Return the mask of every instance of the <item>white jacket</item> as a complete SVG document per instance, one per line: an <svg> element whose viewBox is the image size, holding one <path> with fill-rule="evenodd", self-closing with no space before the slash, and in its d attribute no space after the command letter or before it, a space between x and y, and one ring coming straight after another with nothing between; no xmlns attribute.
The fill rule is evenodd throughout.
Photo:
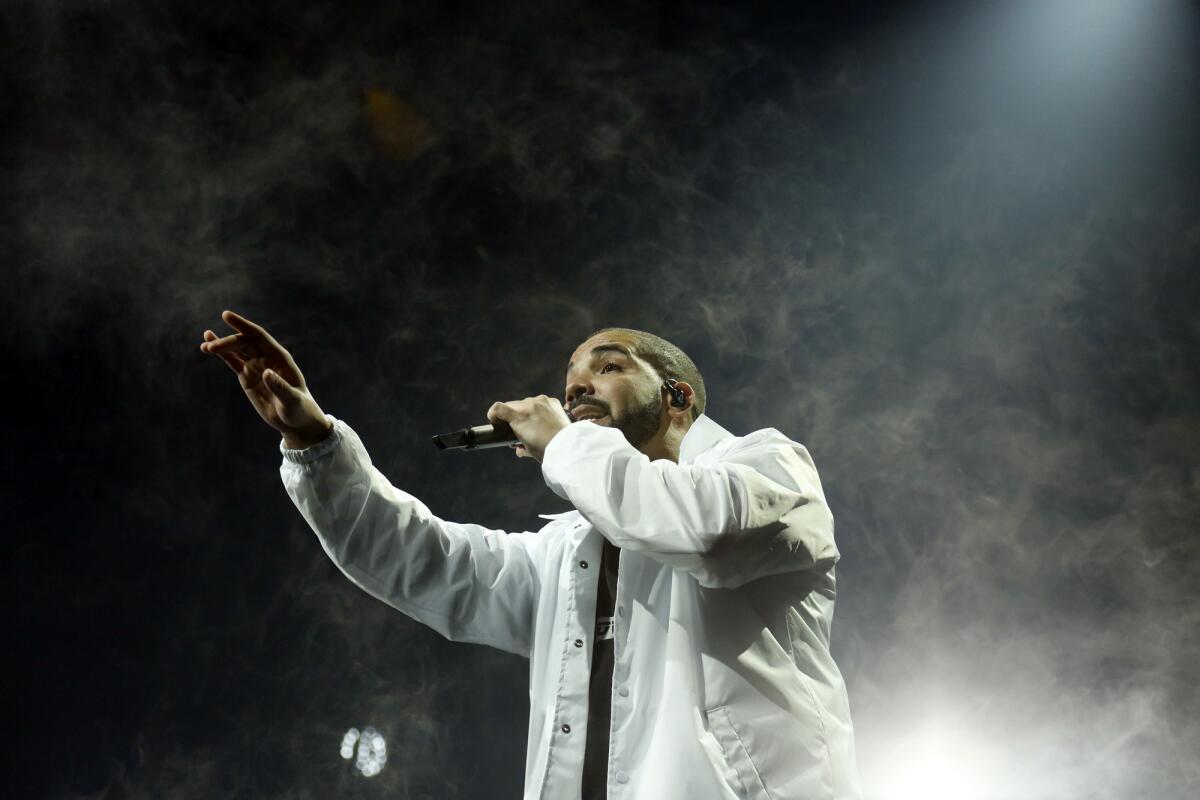
<svg viewBox="0 0 1200 800"><path fill-rule="evenodd" d="M362 589L452 640L490 645L532 659L525 799L569 800L580 796L602 535L622 549L617 587L608 789L612 800L857 799L859 792L846 688L828 647L835 592L833 520L808 450L770 427L738 438L702 414L681 442L680 463L649 459L630 445L619 430L582 421L559 432L546 448L541 468L548 486L577 510L551 515L540 531L513 533L440 519L416 498L393 486L373 465L359 437L346 423L328 414L334 428L330 438L308 450L282 450L281 476L286 490L338 567Z"/></svg>

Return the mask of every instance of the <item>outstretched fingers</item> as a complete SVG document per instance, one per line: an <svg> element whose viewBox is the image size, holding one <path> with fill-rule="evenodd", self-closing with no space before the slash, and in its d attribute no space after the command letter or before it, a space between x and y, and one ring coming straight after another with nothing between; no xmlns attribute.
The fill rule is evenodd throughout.
<svg viewBox="0 0 1200 800"><path fill-rule="evenodd" d="M264 334L265 330L260 326L253 322L230 310L224 310L221 315L223 320L238 332L249 335L260 334Z"/></svg>
<svg viewBox="0 0 1200 800"><path fill-rule="evenodd" d="M231 334L223 337L218 337L213 333L210 339L206 330L206 342L202 349L209 351L229 347L236 344L243 344L247 341L245 335L240 333Z"/></svg>
<svg viewBox="0 0 1200 800"><path fill-rule="evenodd" d="M254 356L278 355L291 368L298 372L295 363L286 349L263 327L229 310L222 312L222 319L238 332L221 339L210 347L224 348L232 346L240 352Z"/></svg>
<svg viewBox="0 0 1200 800"><path fill-rule="evenodd" d="M215 344L218 340L215 334L210 329L204 332L205 343L201 345L201 349L205 351L216 355L222 359L235 373L241 374L245 365L244 361L234 352L228 348L224 349L216 349Z"/></svg>

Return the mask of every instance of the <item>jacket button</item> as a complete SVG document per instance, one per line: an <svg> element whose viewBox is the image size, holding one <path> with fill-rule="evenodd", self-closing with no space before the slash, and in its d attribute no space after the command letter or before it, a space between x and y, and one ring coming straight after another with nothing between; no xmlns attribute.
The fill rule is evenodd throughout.
<svg viewBox="0 0 1200 800"><path fill-rule="evenodd" d="M561 727L562 732L565 734L569 734L571 730L571 728L569 724L563 724Z"/></svg>
<svg viewBox="0 0 1200 800"><path fill-rule="evenodd" d="M575 647L579 648L583 648L584 643L582 639L576 638L574 642Z"/></svg>
<svg viewBox="0 0 1200 800"><path fill-rule="evenodd" d="M588 567L588 563L586 560L582 560L579 562L579 566L583 569L587 569Z"/></svg>
<svg viewBox="0 0 1200 800"><path fill-rule="evenodd" d="M622 697L627 697L629 693L628 687L622 686L618 690L619 695Z"/></svg>
<svg viewBox="0 0 1200 800"><path fill-rule="evenodd" d="M628 774L622 771L619 771L616 776L619 783L624 784L628 782Z"/></svg>

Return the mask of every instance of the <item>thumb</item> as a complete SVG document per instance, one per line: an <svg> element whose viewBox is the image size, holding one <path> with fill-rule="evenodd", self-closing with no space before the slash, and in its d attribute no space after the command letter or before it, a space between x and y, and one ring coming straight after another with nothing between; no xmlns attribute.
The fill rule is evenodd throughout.
<svg viewBox="0 0 1200 800"><path fill-rule="evenodd" d="M264 371L263 378L267 386L274 395L286 403L291 404L297 400L298 391L293 387L281 376L275 371L269 369Z"/></svg>

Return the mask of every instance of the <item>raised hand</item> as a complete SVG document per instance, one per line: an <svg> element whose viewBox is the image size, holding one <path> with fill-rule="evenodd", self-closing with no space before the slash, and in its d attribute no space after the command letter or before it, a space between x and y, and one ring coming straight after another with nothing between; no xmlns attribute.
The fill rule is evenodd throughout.
<svg viewBox="0 0 1200 800"><path fill-rule="evenodd" d="M302 373L290 353L261 326L227 309L220 316L236 332L220 338L211 330L204 331L201 351L219 356L237 375L241 387L260 417L283 436L285 447L296 449L312 446L327 437L332 427L308 389Z"/></svg>

